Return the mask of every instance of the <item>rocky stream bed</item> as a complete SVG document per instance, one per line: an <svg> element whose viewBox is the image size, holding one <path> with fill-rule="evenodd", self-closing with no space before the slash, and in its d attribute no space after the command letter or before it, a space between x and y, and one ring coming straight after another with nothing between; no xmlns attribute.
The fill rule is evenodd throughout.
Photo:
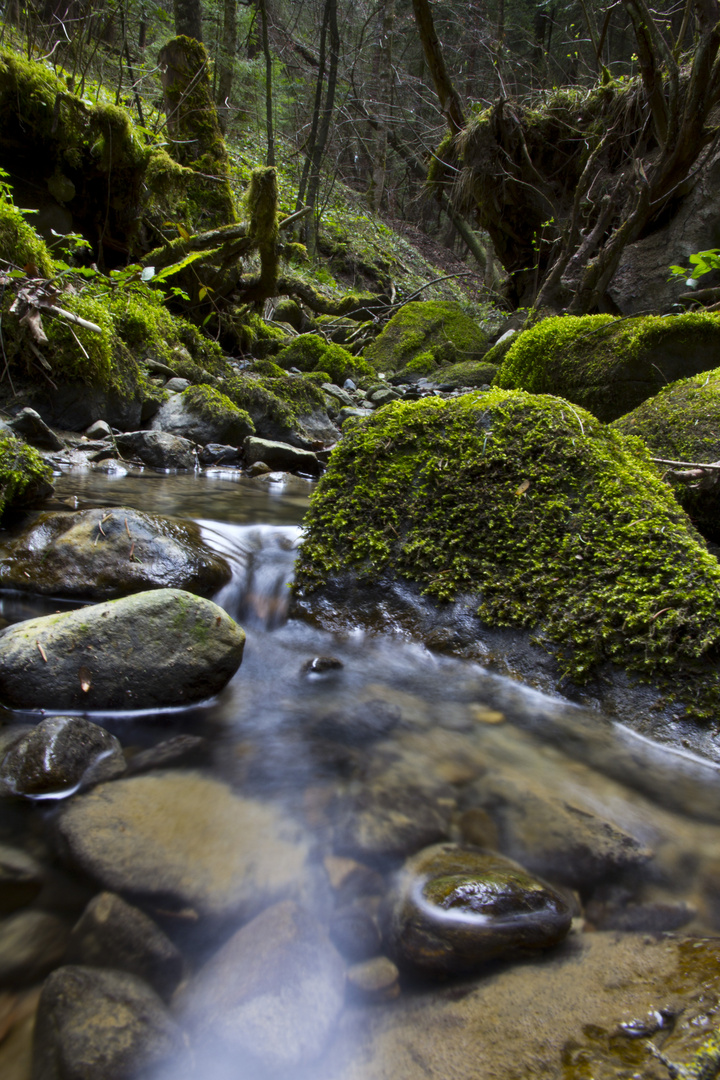
<svg viewBox="0 0 720 1080"><path fill-rule="evenodd" d="M1 613L20 642L15 710L4 708L0 735L0 1073L4 1080L162 1080L166 1078L376 1080L669 1076L666 1062L712 1061L720 997L720 803L716 765L681 750L662 747L588 710L491 673L479 664L433 653L408 637L356 629L337 635L287 615L291 578L310 481L277 473L252 480L231 469L198 475L75 468L62 477L40 523L6 545L3 575L47 572L45 597L5 582ZM119 549L95 577L72 553L72 536L84 533L85 547ZM197 665L219 677L217 687L198 683ZM223 670L218 641L227 638L228 662ZM116 623L104 646L101 630L110 617ZM57 599L59 573L71 598ZM156 576L137 585L141 567Z"/></svg>

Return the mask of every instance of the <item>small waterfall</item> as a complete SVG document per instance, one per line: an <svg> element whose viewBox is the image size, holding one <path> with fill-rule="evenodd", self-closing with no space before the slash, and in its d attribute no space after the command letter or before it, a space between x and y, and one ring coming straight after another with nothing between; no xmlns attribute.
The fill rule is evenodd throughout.
<svg viewBox="0 0 720 1080"><path fill-rule="evenodd" d="M262 525L244 526L199 520L205 542L229 561L232 571L232 580L215 596L215 601L244 626L270 630L282 625L287 618L295 561L302 530L296 526L280 526Z"/></svg>

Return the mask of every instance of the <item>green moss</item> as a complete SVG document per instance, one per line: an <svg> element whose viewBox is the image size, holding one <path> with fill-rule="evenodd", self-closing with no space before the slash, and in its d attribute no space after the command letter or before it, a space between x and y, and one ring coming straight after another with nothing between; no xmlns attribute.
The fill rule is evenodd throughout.
<svg viewBox="0 0 720 1080"><path fill-rule="evenodd" d="M432 374L438 366L432 351L428 350L417 355L405 365L402 372L423 376L428 376Z"/></svg>
<svg viewBox="0 0 720 1080"><path fill-rule="evenodd" d="M285 376L285 371L278 365L268 359L261 359L252 362L247 369L249 373L278 378Z"/></svg>
<svg viewBox="0 0 720 1080"><path fill-rule="evenodd" d="M111 293L106 302L113 317L118 335L139 360L151 357L169 365L185 377L190 377L177 370L182 362L178 354L178 350L188 350L197 369L196 373L198 381L203 378L205 368L213 374L222 374L227 366L221 348L201 333L197 327L180 317L171 314L164 305L161 296L148 289L116 289Z"/></svg>
<svg viewBox="0 0 720 1080"><path fill-rule="evenodd" d="M274 310L273 317L274 321L286 322L296 330L301 331L303 320L303 314L301 308L295 301L290 298L284 298L279 301Z"/></svg>
<svg viewBox="0 0 720 1080"><path fill-rule="evenodd" d="M53 274L51 256L43 240L13 204L0 198L0 259L5 263L13 264L23 269L27 265L35 265L40 276L49 277Z"/></svg>
<svg viewBox="0 0 720 1080"><path fill-rule="evenodd" d="M492 383L498 371L497 366L484 359L480 361L470 361L451 365L442 369L440 378L443 384L452 385L456 387L478 387Z"/></svg>
<svg viewBox="0 0 720 1080"><path fill-rule="evenodd" d="M181 397L195 412L205 419L216 422L225 422L233 420L244 420L252 427L252 421L248 412L240 408L226 395L214 387L207 385L190 386L182 393Z"/></svg>
<svg viewBox="0 0 720 1080"><path fill-rule="evenodd" d="M24 501L36 491L41 492L46 489L51 492L50 481L52 472L35 449L12 437L0 437L0 516L15 503Z"/></svg>
<svg viewBox="0 0 720 1080"><path fill-rule="evenodd" d="M715 366L720 348L720 317L714 314L691 313L678 316L653 316L619 319L606 315L580 316L561 316L545 319L516 338L507 353L495 381L496 386L561 396L594 412L598 417L609 421L630 410L681 374L692 374Z"/></svg>
<svg viewBox="0 0 720 1080"><path fill-rule="evenodd" d="M241 374L223 382L223 390L232 401L248 412L257 425L264 417L289 429L294 428L298 417L310 413L319 408L324 409L324 397L322 391L311 382L298 376L290 376L283 372L278 376Z"/></svg>
<svg viewBox="0 0 720 1080"><path fill-rule="evenodd" d="M297 587L310 592L329 577L351 569L369 583L388 571L418 583L424 593L442 602L470 592L478 596L478 616L490 625L529 627L536 642L555 655L563 674L583 683L607 660L669 688L681 688L683 699L699 714L718 707L720 679L715 668L720 652L720 566L707 552L667 488L657 477L639 440L626 438L559 399L497 389L445 401L438 399L390 404L343 436L313 497L298 569Z"/></svg>
<svg viewBox="0 0 720 1080"><path fill-rule="evenodd" d="M455 302L426 301L408 303L392 318L382 332L365 352L365 357L377 371L396 372L406 367L417 356L431 351L436 364L451 363L480 359L488 349L487 336L478 324L464 312L462 306Z"/></svg>
<svg viewBox="0 0 720 1080"><path fill-rule="evenodd" d="M304 334L297 337L277 354L276 360L284 369L295 367L304 372L321 370L329 375L331 381L340 385L348 378L358 379L374 377L375 372L365 361L354 356L341 346L327 341L318 334Z"/></svg>

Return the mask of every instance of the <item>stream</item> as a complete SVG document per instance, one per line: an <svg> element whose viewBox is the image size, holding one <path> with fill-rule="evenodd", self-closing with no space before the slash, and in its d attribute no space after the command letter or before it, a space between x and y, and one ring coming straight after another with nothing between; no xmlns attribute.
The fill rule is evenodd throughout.
<svg viewBox="0 0 720 1080"><path fill-rule="evenodd" d="M665 975L630 978L591 1014L599 941L613 940L621 972L631 940L703 940L720 934L720 790L717 767L693 756L658 746L596 714L510 681L469 662L431 652L413 640L357 631L334 635L288 616L293 567L311 483L292 477L250 480L220 470L200 476L151 473L110 476L88 471L71 472L56 481L54 509L122 506L198 520L206 542L230 561L233 577L214 599L246 630L243 665L217 698L192 708L88 717L119 737L128 760L175 736L197 736L197 748L177 766L223 782L242 797L270 805L298 827L313 872L297 883L283 877L285 895L298 895L342 944L340 910L359 900L346 890L351 859L369 879L388 882L414 843L394 836L388 798L415 800L420 822L424 795L452 808L449 838L490 847L500 841L507 853L534 861L531 870L561 884L575 906L573 927L562 959L586 939L592 946L577 985L557 990L556 1011L563 993L569 1000L560 1020L520 1019L525 994L538 1005L537 979L563 978L551 951L528 962L497 961L483 974L438 985L404 973L396 984L350 993L315 1064L290 1048L250 1065L209 1039L194 1042L191 1061L142 1071L142 1079L250 1080L266 1076L364 1080L434 1077L510 1080L510 1076L667 1076L650 1057L587 1071L560 1070L558 1054L540 1053L556 1023L560 1049L589 1042L603 1061L621 1052L587 1033L611 1023L646 1023L656 1008L659 1021L640 1032L644 1038L669 1025L662 1008L682 1009L656 997ZM604 876L578 848L554 842L538 809L538 849L532 853L532 823L518 824L518 810L505 788L604 822L632 838L638 855ZM0 844L24 845L30 853L47 857L56 806L0 801ZM196 971L237 927L226 925L211 934L175 913L160 912L161 925L182 951L189 969ZM85 877L63 871L42 902L72 924L91 891ZM60 602L7 593L0 600L1 618L13 622L57 610ZM495 781L495 810L502 801L501 826L474 792L488 776ZM705 1000L703 1022L689 1018L699 1031L714 1024L714 1005ZM377 913L372 888L360 888L363 912ZM483 1023L467 1010L492 988L493 1006L483 997ZM1 725L26 724L29 717L1 710ZM282 1039L304 1038L290 1021ZM479 1062L475 1037L487 1048Z"/></svg>

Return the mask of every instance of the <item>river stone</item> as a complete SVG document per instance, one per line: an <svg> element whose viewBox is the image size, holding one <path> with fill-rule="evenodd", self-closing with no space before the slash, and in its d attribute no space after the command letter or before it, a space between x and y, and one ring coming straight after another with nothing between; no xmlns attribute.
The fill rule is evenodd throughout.
<svg viewBox="0 0 720 1080"><path fill-rule="evenodd" d="M169 1057L181 1051L183 1046L181 1032L154 991L135 976L117 971L69 965L58 969L49 976L42 990L35 1029L32 1080L130 1080L140 1073L147 1075Z"/></svg>
<svg viewBox="0 0 720 1080"><path fill-rule="evenodd" d="M103 728L80 717L52 717L42 721L7 752L0 763L0 794L7 793L35 798L69 796L79 789L104 780L109 780L125 772L126 764L119 740Z"/></svg>
<svg viewBox="0 0 720 1080"><path fill-rule="evenodd" d="M586 890L626 871L638 871L653 854L627 832L586 810L561 800L538 795L528 789L526 781L497 774L485 776L464 793L463 800L466 806L479 807L487 812L498 830L497 842L499 850L531 871L572 887ZM466 840L477 841L463 830Z"/></svg>
<svg viewBox="0 0 720 1080"><path fill-rule="evenodd" d="M177 394L164 404L152 420L152 429L157 432L166 432L202 445L213 443L231 444L239 447L245 438L253 433L254 426L245 413L239 410L218 410L216 415L209 416L199 412L191 403L184 394Z"/></svg>
<svg viewBox="0 0 720 1080"><path fill-rule="evenodd" d="M442 975L470 972L496 958L526 953L556 945L565 937L570 927L572 915L566 899L544 882L531 876L517 864L493 853L453 844L438 844L420 852L405 864L385 905L383 922L385 940L392 956L401 967Z"/></svg>
<svg viewBox="0 0 720 1080"><path fill-rule="evenodd" d="M715 1023L716 1003L720 995L720 947L717 939L656 938L634 934L590 933L571 936L555 950L517 964L497 965L490 974L452 986L425 987L423 994L407 994L374 1010L359 1006L347 1007L330 1051L313 1071L313 1080L515 1080L578 1080L593 1077L597 1080L641 1077L645 1080L668 1080L668 1071L651 1055L648 1038L632 1037L638 1020L650 1034L663 1027L655 1041L673 1062L688 1063ZM668 1025L659 1012L666 1009L675 1020Z"/></svg>
<svg viewBox="0 0 720 1080"><path fill-rule="evenodd" d="M112 438L112 430L107 422L99 420L89 426L85 432L86 437L90 440L103 440Z"/></svg>
<svg viewBox="0 0 720 1080"><path fill-rule="evenodd" d="M38 448L53 451L60 451L65 449L65 444L51 429L34 409L26 407L7 423L15 434L21 436L28 443Z"/></svg>
<svg viewBox="0 0 720 1080"><path fill-rule="evenodd" d="M308 844L297 828L273 806L236 795L225 785L193 771L178 771L127 778L97 787L90 793L72 799L56 823L72 862L106 888L163 909L193 910L202 918L249 918L284 895L291 895L303 886Z"/></svg>
<svg viewBox="0 0 720 1080"><path fill-rule="evenodd" d="M39 910L28 909L14 914L0 922L0 987L30 985L42 979L63 960L69 936L69 926L55 915Z"/></svg>
<svg viewBox="0 0 720 1080"><path fill-rule="evenodd" d="M352 997L370 1003L374 1003L392 1000L398 997L400 992L398 967L386 956L377 956L371 959L354 964L348 969L347 976L348 988Z"/></svg>
<svg viewBox="0 0 720 1080"><path fill-rule="evenodd" d="M102 892L93 898L72 931L68 945L67 957L69 962L92 967L111 968L128 972L144 980L163 998L168 999L180 983L183 972L183 958L178 949L149 916L114 893Z"/></svg>
<svg viewBox="0 0 720 1080"><path fill-rule="evenodd" d="M42 864L25 850L0 843L0 915L4 915L16 909L30 904L40 892L45 880L46 872Z"/></svg>
<svg viewBox="0 0 720 1080"><path fill-rule="evenodd" d="M196 461L194 444L187 439L161 431L133 431L116 436L116 446L123 456L134 456L148 466L161 469L194 469Z"/></svg>
<svg viewBox="0 0 720 1080"><path fill-rule="evenodd" d="M221 465L240 466L242 454L237 447L230 445L226 445L215 443L209 443L201 449L198 456L200 464L204 466L217 466Z"/></svg>
<svg viewBox="0 0 720 1080"><path fill-rule="evenodd" d="M189 986L184 1011L199 1043L223 1044L237 1063L238 1075L254 1075L258 1064L271 1071L293 1069L315 1060L324 1048L343 1004L345 975L343 962L317 921L295 902L286 900L271 907L238 931L194 978Z"/></svg>
<svg viewBox="0 0 720 1080"><path fill-rule="evenodd" d="M13 625L0 636L0 701L12 708L81 710L138 709L190 704L219 693L241 664L245 636L243 631L218 605L177 589L159 589L67 612L33 619Z"/></svg>
<svg viewBox="0 0 720 1080"><path fill-rule="evenodd" d="M155 588L180 588L209 597L230 581L231 571L227 561L206 546L196 523L140 512L127 507L92 509L73 513L51 512L42 514L16 538L6 545L0 568L0 586L43 594L101 600Z"/></svg>
<svg viewBox="0 0 720 1080"><path fill-rule="evenodd" d="M312 475L318 475L322 469L316 454L311 451L297 448L286 443L272 441L255 437L247 437L243 443L243 447L246 464L250 466L261 461L268 465L272 470L278 470L308 473Z"/></svg>

